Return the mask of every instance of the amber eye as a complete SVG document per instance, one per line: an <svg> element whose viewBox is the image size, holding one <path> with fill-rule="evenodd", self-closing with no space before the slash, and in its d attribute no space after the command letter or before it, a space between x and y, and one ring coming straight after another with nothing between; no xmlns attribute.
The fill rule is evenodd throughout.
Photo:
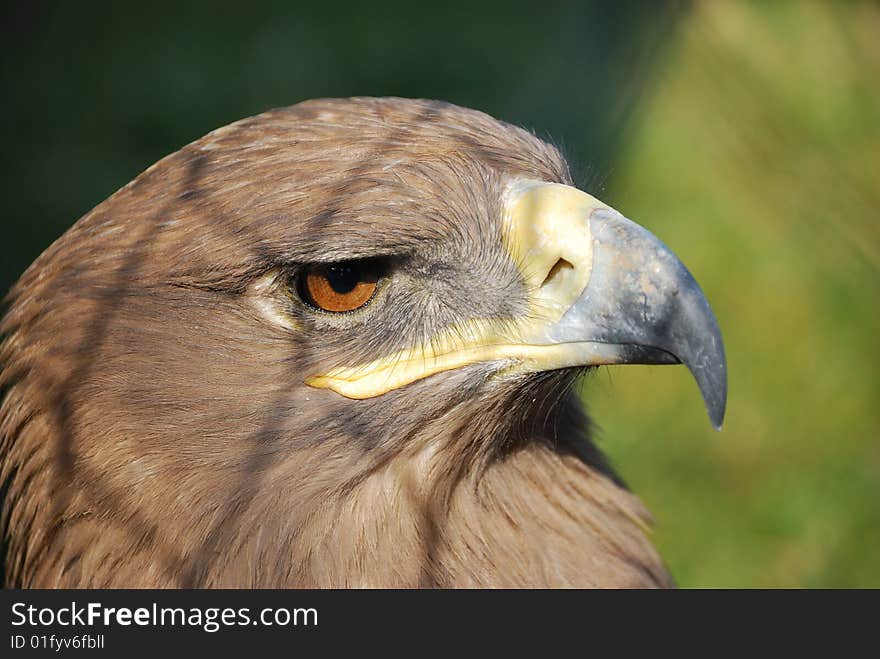
<svg viewBox="0 0 880 659"><path fill-rule="evenodd" d="M310 266L304 269L299 276L297 288L300 296L306 303L317 309L328 312L341 313L355 310L365 305L372 297L376 290L379 279L379 273L374 263L367 261L349 261L335 264Z"/></svg>

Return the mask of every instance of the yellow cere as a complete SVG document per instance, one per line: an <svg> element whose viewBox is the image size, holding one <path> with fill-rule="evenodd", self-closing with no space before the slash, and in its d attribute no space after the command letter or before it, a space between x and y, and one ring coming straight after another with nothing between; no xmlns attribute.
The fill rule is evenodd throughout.
<svg viewBox="0 0 880 659"><path fill-rule="evenodd" d="M560 319L581 294L589 282L592 260L592 242L589 219L594 210L608 206L576 188L559 184L518 180L509 185L505 194L502 227L502 242L520 271L530 294L530 311L518 322L471 321L465 326L436 337L427 345L396 353L371 363L353 367L342 367L308 379L306 384L318 388L328 388L346 397L357 399L371 398L437 373L481 362L509 361L508 371L538 371L560 368L583 362L585 346L577 344L554 344L547 336L547 329ZM595 363L603 363L603 355L595 354Z"/></svg>

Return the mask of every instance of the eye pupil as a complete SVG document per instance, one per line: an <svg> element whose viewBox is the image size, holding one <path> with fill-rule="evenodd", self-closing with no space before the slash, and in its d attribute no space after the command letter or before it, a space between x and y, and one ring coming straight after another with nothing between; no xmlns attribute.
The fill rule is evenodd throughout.
<svg viewBox="0 0 880 659"><path fill-rule="evenodd" d="M326 273L326 278L333 291L339 294L344 294L349 293L355 289L361 279L361 273L349 266L332 266L327 268Z"/></svg>

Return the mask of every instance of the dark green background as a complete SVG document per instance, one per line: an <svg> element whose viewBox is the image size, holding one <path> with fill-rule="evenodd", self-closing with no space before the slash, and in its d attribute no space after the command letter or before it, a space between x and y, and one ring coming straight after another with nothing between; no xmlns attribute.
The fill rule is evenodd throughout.
<svg viewBox="0 0 880 659"><path fill-rule="evenodd" d="M731 373L728 421L720 435L710 429L694 386L682 368L604 369L584 383L584 396L602 428L601 444L657 517L655 537L679 582L686 586L880 586L880 379L877 374L880 339L880 9L872 3L478 3L455 6L436 3L18 3L4 9L2 79L4 209L0 285L5 290L36 256L79 217L156 160L214 128L262 110L320 96L391 95L445 99L523 125L560 145L573 163L581 185L649 227L678 252L704 286L725 332Z"/></svg>

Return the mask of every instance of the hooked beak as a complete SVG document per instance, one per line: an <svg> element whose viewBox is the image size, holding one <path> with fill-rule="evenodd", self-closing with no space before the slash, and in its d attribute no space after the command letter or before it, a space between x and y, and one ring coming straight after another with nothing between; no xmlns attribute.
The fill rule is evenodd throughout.
<svg viewBox="0 0 880 659"><path fill-rule="evenodd" d="M559 346L556 358L567 365L630 364L685 364L698 384L713 426L719 430L723 421L727 394L726 358L718 324L706 298L693 276L672 251L650 232L593 197L577 189L564 185L525 181L512 185L508 194L506 243L516 258L538 265L530 275L534 284L546 272L536 298L547 317L530 341Z"/></svg>
<svg viewBox="0 0 880 659"><path fill-rule="evenodd" d="M696 280L678 258L653 234L611 209L594 209L589 219L593 241L592 268L589 284L558 322L548 328L548 335L554 342L579 344L584 351L584 361L590 363L623 364L684 364L696 380L713 426L720 430L725 412L727 389L726 358L718 324L706 298Z"/></svg>

